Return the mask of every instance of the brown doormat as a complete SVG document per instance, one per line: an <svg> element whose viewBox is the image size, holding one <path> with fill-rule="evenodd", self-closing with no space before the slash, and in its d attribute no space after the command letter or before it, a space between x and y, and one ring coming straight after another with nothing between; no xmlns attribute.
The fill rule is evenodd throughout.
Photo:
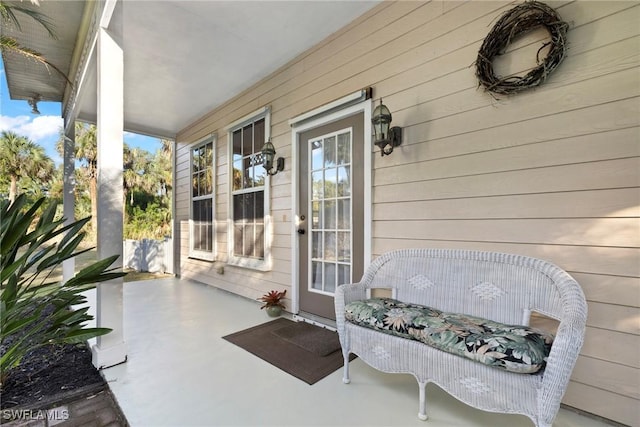
<svg viewBox="0 0 640 427"><path fill-rule="evenodd" d="M310 336L318 339L337 338L337 334L313 325L303 326L299 329L307 334L301 333L294 327L297 323L284 318L278 319L238 332L222 337L226 340L240 347L301 380L311 385L343 366L343 357L339 345L334 351L322 356L314 351L326 352L329 346L324 344L308 346ZM351 355L350 360L356 357ZM286 339L280 335L286 335Z"/></svg>
<svg viewBox="0 0 640 427"><path fill-rule="evenodd" d="M319 356L326 356L336 351L341 350L341 346L337 332L336 332L304 322L292 322L293 324L272 331L273 334L287 341Z"/></svg>

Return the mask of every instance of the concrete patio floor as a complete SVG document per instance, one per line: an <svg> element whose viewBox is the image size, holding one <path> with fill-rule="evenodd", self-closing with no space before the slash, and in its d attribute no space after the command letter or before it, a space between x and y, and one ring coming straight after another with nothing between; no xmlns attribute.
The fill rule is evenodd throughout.
<svg viewBox="0 0 640 427"><path fill-rule="evenodd" d="M429 421L418 420L418 386L413 376L381 373L357 359L351 362L351 385L342 384L340 370L310 386L221 338L226 335L270 320L255 302L197 282L171 278L127 283L124 288L125 336L128 352L128 362L102 371L131 426L410 426L433 427L470 426L495 427L534 426L525 416L494 414L474 409L454 399L432 384L427 387ZM561 408L554 427L601 427L609 424Z"/></svg>

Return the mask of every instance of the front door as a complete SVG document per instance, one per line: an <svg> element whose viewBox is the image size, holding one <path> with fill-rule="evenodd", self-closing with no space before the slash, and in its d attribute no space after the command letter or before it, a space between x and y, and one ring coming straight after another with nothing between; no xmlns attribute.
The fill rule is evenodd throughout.
<svg viewBox="0 0 640 427"><path fill-rule="evenodd" d="M300 166L299 201L299 225L298 229L299 247L299 304L301 315L335 320L334 302L333 298L337 285L359 281L363 274L364 252L364 114L360 113L330 124L311 129L300 134L299 162Z"/></svg>

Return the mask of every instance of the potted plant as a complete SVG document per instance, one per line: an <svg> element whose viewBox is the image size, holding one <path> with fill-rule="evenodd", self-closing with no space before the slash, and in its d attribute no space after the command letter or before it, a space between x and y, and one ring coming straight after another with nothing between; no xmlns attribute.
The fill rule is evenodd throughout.
<svg viewBox="0 0 640 427"><path fill-rule="evenodd" d="M263 309L266 308L267 314L271 317L278 317L282 311L285 307L282 300L286 294L286 290L282 291L277 291L273 290L268 293L257 299L265 304L259 308Z"/></svg>

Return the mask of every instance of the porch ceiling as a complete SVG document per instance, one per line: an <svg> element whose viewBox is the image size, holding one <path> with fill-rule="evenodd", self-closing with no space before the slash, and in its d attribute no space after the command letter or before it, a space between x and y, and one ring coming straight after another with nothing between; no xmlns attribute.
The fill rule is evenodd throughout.
<svg viewBox="0 0 640 427"><path fill-rule="evenodd" d="M109 29L117 37L121 38L124 50L125 130L159 136L173 137L182 129L212 109L222 104L342 27L374 6L378 1L343 1L123 1L115 10ZM79 120L96 122L96 60L93 54L77 99L76 114ZM30 72L33 67L6 68L12 99L25 99L23 94L42 82L42 75ZM74 45L66 40L53 40L41 35L41 51L47 55L47 49L62 43L70 52ZM77 15L50 15L61 28L80 20ZM41 2L43 13L49 14L50 3L67 3L60 1ZM59 88L58 97L63 98Z"/></svg>

